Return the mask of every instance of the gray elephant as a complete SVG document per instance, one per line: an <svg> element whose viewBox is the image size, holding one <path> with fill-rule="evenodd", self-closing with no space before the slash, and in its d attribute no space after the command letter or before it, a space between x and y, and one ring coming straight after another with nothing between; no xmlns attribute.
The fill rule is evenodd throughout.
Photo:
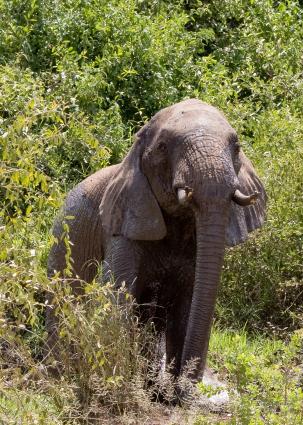
<svg viewBox="0 0 303 425"><path fill-rule="evenodd" d="M246 240L249 233L263 224L265 213L266 193L251 163L243 153L235 131L218 109L192 98L161 110L136 134L134 143L128 154L120 164L108 167L97 172L80 183L68 194L62 214L75 217L70 223L69 237L72 242L71 250L74 278L72 285L75 291L81 291L81 286L76 277L88 282L94 278L98 270L97 264L103 263L105 269L111 270L118 286L124 281L139 305L157 304L152 311L147 306L141 315L152 316L158 330L165 331L167 361L174 364L174 373L177 377L190 359L198 359L191 377L194 381L202 377L205 366L211 327L225 247L236 245ZM65 245L60 239L62 224L58 219L53 231L59 242L53 245L49 258L49 274L65 271ZM55 319L52 309L47 310L47 326L49 333L49 347L54 344Z"/></svg>

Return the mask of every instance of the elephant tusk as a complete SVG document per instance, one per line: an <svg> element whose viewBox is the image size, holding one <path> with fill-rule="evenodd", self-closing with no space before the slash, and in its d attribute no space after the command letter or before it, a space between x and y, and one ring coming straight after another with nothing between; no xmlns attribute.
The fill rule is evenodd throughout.
<svg viewBox="0 0 303 425"><path fill-rule="evenodd" d="M183 205L191 199L193 195L193 190L190 188L186 186L183 190L183 188L179 188L177 192L178 196L179 203Z"/></svg>
<svg viewBox="0 0 303 425"><path fill-rule="evenodd" d="M258 191L254 191L252 194L248 195L244 195L241 191L237 189L234 193L232 200L236 203L241 206L248 206L254 204L258 198L260 194Z"/></svg>
<svg viewBox="0 0 303 425"><path fill-rule="evenodd" d="M178 195L178 200L180 204L184 205L186 203L187 199L187 194L185 189L183 189L179 188L177 193Z"/></svg>

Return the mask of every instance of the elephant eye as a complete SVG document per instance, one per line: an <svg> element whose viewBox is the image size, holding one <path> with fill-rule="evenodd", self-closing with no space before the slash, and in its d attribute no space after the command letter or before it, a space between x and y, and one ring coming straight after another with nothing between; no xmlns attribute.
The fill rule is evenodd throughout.
<svg viewBox="0 0 303 425"><path fill-rule="evenodd" d="M158 143L157 149L161 152L166 152L167 148L166 144L163 142L159 142L159 145Z"/></svg>

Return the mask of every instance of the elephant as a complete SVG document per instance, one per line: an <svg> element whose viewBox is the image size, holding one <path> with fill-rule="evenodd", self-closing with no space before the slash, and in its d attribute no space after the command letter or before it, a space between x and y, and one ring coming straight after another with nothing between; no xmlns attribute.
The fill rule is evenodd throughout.
<svg viewBox="0 0 303 425"><path fill-rule="evenodd" d="M98 272L98 264L103 264L104 273L111 271L118 288L123 283L139 305L149 305L156 300L156 308L143 310L142 314L154 320L156 328L165 333L167 363L173 363L173 375L178 377L185 368L188 361L195 359L195 365L190 376L193 383L202 378L205 367L209 341L225 248L244 242L248 237L248 233L262 226L265 218L266 192L251 163L242 150L236 132L220 110L197 99L188 99L160 110L134 135L134 142L127 155L121 163L101 169L78 184L67 196L61 216L74 216L69 225L73 274L72 286L76 293L82 290L81 281L91 282ZM66 247L62 240L62 219L57 219L53 231L57 241L51 248L48 263L49 276L59 272L64 276ZM53 345L55 319L52 308L47 310L46 324L49 334L49 346Z"/></svg>

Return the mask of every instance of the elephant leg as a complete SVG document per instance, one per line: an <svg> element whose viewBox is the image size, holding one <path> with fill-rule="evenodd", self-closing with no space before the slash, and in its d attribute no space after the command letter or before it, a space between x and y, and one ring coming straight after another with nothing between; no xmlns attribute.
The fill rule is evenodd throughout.
<svg viewBox="0 0 303 425"><path fill-rule="evenodd" d="M171 365L173 375L178 376L181 369L181 361L184 342L186 333L189 314L191 303L194 278L192 267L184 265L177 278L171 279L167 286L174 292L170 295L171 301L168 305L167 309L166 328L166 359L167 365Z"/></svg>
<svg viewBox="0 0 303 425"><path fill-rule="evenodd" d="M166 361L170 368L171 373L175 376L180 375L182 354L186 332L192 296L192 283L188 283L186 284L178 285L178 289L175 296L167 309L166 330Z"/></svg>
<svg viewBox="0 0 303 425"><path fill-rule="evenodd" d="M139 300L142 287L140 289L138 284L139 282L138 277L142 251L136 241L132 241L121 236L115 236L108 241L101 272L102 273L101 280L104 283L114 280L116 290L124 284L128 292L135 298Z"/></svg>

